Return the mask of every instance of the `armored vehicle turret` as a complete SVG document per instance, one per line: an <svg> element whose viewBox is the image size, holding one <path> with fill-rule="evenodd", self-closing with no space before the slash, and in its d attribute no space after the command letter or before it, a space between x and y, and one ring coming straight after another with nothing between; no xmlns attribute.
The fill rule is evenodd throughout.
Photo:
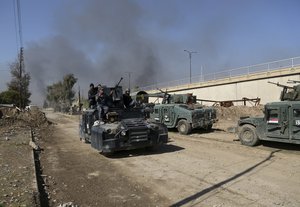
<svg viewBox="0 0 300 207"><path fill-rule="evenodd" d="M153 122L150 120L146 120L144 115L143 108L139 107L129 108L124 107L122 87L118 85L114 87L104 87L104 92L107 96L111 96L111 104L110 102L108 111L105 115L104 123L96 120L99 118L97 109L90 109L85 111L82 116L80 124L80 135L81 139L87 142L90 142L92 147L103 153L109 153L121 150L125 150L137 148L152 147L168 142L168 133L167 128L164 124Z"/></svg>
<svg viewBox="0 0 300 207"><path fill-rule="evenodd" d="M268 81L268 83L276 85L283 88L282 89L280 96L280 101L300 101L300 84L295 85L293 86L289 86L281 84ZM295 81L289 80L288 83L298 83L298 81Z"/></svg>

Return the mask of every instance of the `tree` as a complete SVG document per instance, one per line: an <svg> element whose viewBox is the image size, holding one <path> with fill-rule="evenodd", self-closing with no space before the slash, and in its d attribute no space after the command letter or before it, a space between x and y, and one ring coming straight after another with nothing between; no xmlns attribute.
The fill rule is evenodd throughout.
<svg viewBox="0 0 300 207"><path fill-rule="evenodd" d="M19 101L19 92L12 90L8 90L6 91L5 91L1 93L0 94L0 103L5 104L12 104L17 105Z"/></svg>
<svg viewBox="0 0 300 207"><path fill-rule="evenodd" d="M75 91L73 91L73 87L77 81L77 80L74 76L73 74L66 74L68 75L64 76L63 80L63 84L64 100L69 104L67 105L71 106L73 101L74 101Z"/></svg>
<svg viewBox="0 0 300 207"><path fill-rule="evenodd" d="M77 81L73 74L68 74L63 77L63 80L53 84L49 86L47 86L47 94L46 98L49 103L49 106L56 108L54 109L59 109L59 110L71 107L72 103L74 100L75 92L73 91L73 87Z"/></svg>
<svg viewBox="0 0 300 207"><path fill-rule="evenodd" d="M23 108L31 102L29 99L31 95L30 91L29 90L30 78L30 74L25 72L22 54L22 48L21 50L21 54L19 59L14 62L10 64L10 70L12 78L10 82L7 84L9 93L7 93L11 95L14 94L14 95L10 97L16 98L12 102L19 106L21 108ZM17 92L18 96L15 96Z"/></svg>

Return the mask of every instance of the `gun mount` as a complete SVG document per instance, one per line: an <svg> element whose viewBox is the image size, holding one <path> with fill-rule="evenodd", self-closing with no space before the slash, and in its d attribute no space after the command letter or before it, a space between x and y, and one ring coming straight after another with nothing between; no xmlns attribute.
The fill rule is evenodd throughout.
<svg viewBox="0 0 300 207"><path fill-rule="evenodd" d="M268 83L276 85L283 88L280 95L280 101L299 101L300 99L300 84L293 86L289 86L281 84L268 81ZM290 79L288 82L289 83L291 83ZM291 82L294 83L296 83L296 81Z"/></svg>

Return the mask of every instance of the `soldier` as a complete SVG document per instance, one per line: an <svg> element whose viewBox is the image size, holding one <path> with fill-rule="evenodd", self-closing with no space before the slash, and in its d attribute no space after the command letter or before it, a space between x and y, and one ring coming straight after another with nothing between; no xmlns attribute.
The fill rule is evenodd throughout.
<svg viewBox="0 0 300 207"><path fill-rule="evenodd" d="M123 95L123 101L126 108L130 108L134 107L135 103L133 99L131 98L130 94L130 90L128 89L126 89L124 94Z"/></svg>
<svg viewBox="0 0 300 207"><path fill-rule="evenodd" d="M88 94L89 108L96 108L96 100L97 88L95 88L93 83L90 84L90 90L89 88Z"/></svg>
<svg viewBox="0 0 300 207"><path fill-rule="evenodd" d="M97 96L96 102L97 100L98 117L101 124L101 121L103 124L103 119L104 119L106 114L107 114L109 108L108 105L111 97L104 93L104 88L101 86L98 87L98 92L96 98Z"/></svg>

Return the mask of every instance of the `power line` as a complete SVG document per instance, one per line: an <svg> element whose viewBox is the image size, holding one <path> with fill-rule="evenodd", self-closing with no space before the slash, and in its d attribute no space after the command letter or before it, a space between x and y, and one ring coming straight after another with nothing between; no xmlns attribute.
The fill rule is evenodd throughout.
<svg viewBox="0 0 300 207"><path fill-rule="evenodd" d="M20 46L23 47L22 31L22 22L21 11L20 4L20 0L17 0L17 6L18 22L19 36L20 42Z"/></svg>
<svg viewBox="0 0 300 207"><path fill-rule="evenodd" d="M20 48L18 36L17 21L16 9L16 5L15 0L13 0L13 5L14 19L15 33L16 43L17 47L16 50L18 54L19 46Z"/></svg>
<svg viewBox="0 0 300 207"><path fill-rule="evenodd" d="M23 92L24 90L22 82L22 75L25 66L24 65L24 53L22 33L22 22L21 11L20 0L16 0L16 5L14 1L14 8L15 24L15 28L17 24L18 26L18 31L20 44L19 63L19 77L18 75L19 83L19 107L23 108L24 107ZM17 35L17 30L16 33ZM18 40L18 38L16 39ZM18 45L18 41L17 42Z"/></svg>

